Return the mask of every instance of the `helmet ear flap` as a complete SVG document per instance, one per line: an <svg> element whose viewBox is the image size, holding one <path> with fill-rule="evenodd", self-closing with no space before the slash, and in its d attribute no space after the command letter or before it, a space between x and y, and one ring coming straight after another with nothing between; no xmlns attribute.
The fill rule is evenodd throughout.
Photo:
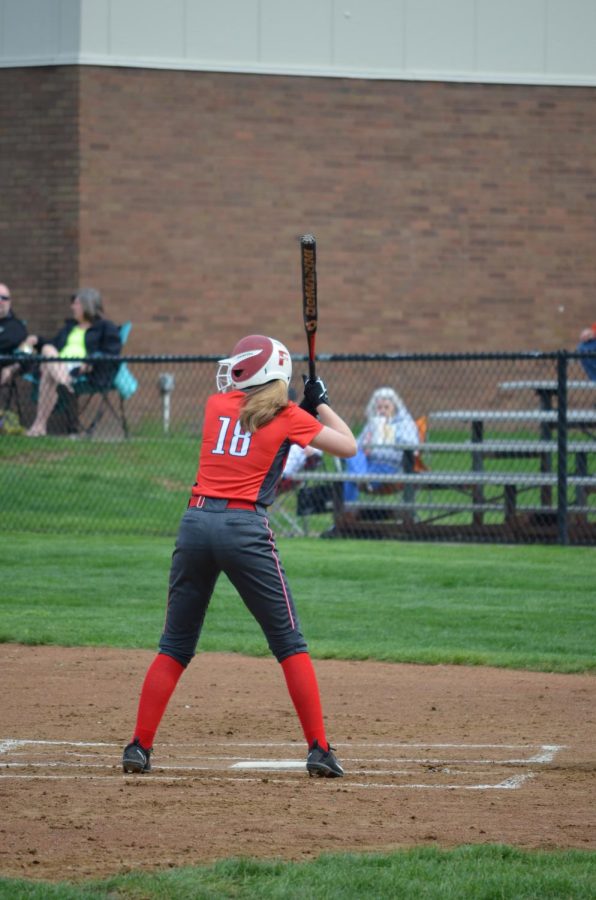
<svg viewBox="0 0 596 900"><path fill-rule="evenodd" d="M222 393L226 392L232 386L231 369L231 364L230 360L221 360L218 365L218 369L216 375L216 382L218 391Z"/></svg>

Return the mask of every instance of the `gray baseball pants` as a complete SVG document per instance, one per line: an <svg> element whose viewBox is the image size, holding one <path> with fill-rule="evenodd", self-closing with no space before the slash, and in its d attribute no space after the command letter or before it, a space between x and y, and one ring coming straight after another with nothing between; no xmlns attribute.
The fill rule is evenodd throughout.
<svg viewBox="0 0 596 900"><path fill-rule="evenodd" d="M218 498L204 498L203 506L187 509L181 521L170 570L168 601L165 624L158 649L186 666L194 656L209 603L219 575L225 573L262 629L272 652L279 662L296 653L307 652L307 645L302 633L291 593L264 507L258 505L253 509L229 509L227 500Z"/></svg>

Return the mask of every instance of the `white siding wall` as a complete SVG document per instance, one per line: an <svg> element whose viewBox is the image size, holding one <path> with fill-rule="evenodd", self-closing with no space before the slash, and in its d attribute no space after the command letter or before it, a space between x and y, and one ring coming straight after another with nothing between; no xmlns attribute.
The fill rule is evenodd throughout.
<svg viewBox="0 0 596 900"><path fill-rule="evenodd" d="M68 62L78 50L80 43L80 0L0 0L0 65L19 65L57 63Z"/></svg>
<svg viewBox="0 0 596 900"><path fill-rule="evenodd" d="M596 85L596 0L214 0L33 0L0 0L0 66L63 64L88 64L368 78Z"/></svg>

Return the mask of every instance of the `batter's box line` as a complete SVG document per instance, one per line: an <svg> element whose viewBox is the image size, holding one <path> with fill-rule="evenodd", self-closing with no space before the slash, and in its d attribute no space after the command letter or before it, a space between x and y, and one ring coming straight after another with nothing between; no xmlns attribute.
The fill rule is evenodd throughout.
<svg viewBox="0 0 596 900"><path fill-rule="evenodd" d="M89 742L66 740L23 739L13 738L4 738L0 740L0 754L5 753L17 747L30 745L49 746L57 746L80 747L85 748L98 747L106 748L115 746L114 742Z"/></svg>
<svg viewBox="0 0 596 900"><path fill-rule="evenodd" d="M444 743L422 742L364 742L350 741L348 742L335 742L339 748L406 749L412 748L421 749L510 749L529 750L534 749L545 752L565 749L566 745L540 743L536 742L520 744L498 743ZM121 746L116 742L82 741L50 739L40 739L7 737L0 739L0 753L17 746L29 745L66 746L87 748L94 747L103 748ZM267 749L291 747L298 750L301 745L296 741L238 741L205 739L204 745L212 747L263 748ZM160 744L163 748L172 747L197 747L197 741L184 743L180 742Z"/></svg>
<svg viewBox="0 0 596 900"><path fill-rule="evenodd" d="M547 747L564 748L566 745L551 745L538 742L516 743L448 743L426 742L372 742L346 741L337 743L338 747L371 748L381 749L386 748L469 749L527 749ZM59 739L8 738L0 738L0 750L4 745L19 744L61 745L88 747L108 747L121 746L116 741L79 741ZM244 748L282 748L287 747L298 748L302 745L300 741L233 741L228 739L214 740L206 737L203 744L215 747L224 746ZM197 741L191 742L161 743L162 747L196 747Z"/></svg>
<svg viewBox="0 0 596 900"><path fill-rule="evenodd" d="M394 784L362 783L348 783L350 787L357 787L363 789L401 789L424 790L448 790L452 791L459 790L517 790L527 781L535 777L533 773L529 772L521 775L514 776L496 784L462 785L453 784L437 785L416 783Z"/></svg>
<svg viewBox="0 0 596 900"><path fill-rule="evenodd" d="M537 750L532 756L500 759L485 758L473 759L434 758L414 756L391 759L375 757L374 762L400 762L404 764L445 765L458 763L468 765L521 765L544 764L551 762L560 750L565 749L565 745L551 744L500 744L399 742L351 742L337 745L342 753L360 749L376 750L391 749L450 749L459 750L492 749L508 750L512 749ZM114 742L100 742L15 738L0 738L0 755L28 747L61 747L85 749L99 748L104 749L118 747ZM298 750L296 743L280 742L239 742L207 742L206 750L211 749L215 746L222 746L227 748L276 749L291 747ZM191 746L196 752L197 744L162 744L162 750L175 746L178 750L185 746ZM212 758L204 752L190 758L206 761L215 758L221 759L221 755ZM247 756L225 755L228 760L244 760ZM366 757L347 756L354 761L360 762L367 761Z"/></svg>
<svg viewBox="0 0 596 900"><path fill-rule="evenodd" d="M455 759L378 759L371 760L348 756L346 762L383 762L407 764L464 766L469 765L543 765L552 761L556 754L565 745L543 744L432 744L428 742L374 742L362 743L351 742L345 745L346 750L363 749L410 749L414 748L435 749L513 749L538 750L531 757L504 760L492 759L469 760ZM96 742L32 739L0 738L0 753L9 756L3 767L10 769L23 767L50 766L54 768L112 768L108 765L86 762L30 760L23 762L10 759L11 751L21 755L25 747L65 747L67 755L73 749L102 750L118 746L113 742ZM529 779L535 777L533 772L507 778L495 784L387 784L376 781L363 783L346 779L346 784L363 789L385 789L502 790L518 789ZM230 768L244 771L257 769L268 771L304 770L305 762L292 759L250 759L229 755L225 759L217 758L220 765L231 764ZM221 742L222 746L241 748L248 746L262 750L290 746L297 749L295 742ZM93 775L43 775L38 772L25 775L10 774L0 775L2 779L11 778L36 779L64 779L85 777L92 781L98 778ZM160 766L162 772L202 772L213 771L208 765L180 765ZM409 772L397 768L389 771L381 770L361 771L360 775L367 775L374 779L384 776L404 776ZM181 775L163 775L164 780L187 781L193 774ZM263 781L240 775L239 779L220 776L221 780ZM204 763L212 758L204 754L195 758ZM156 781L159 776L155 773L151 780ZM211 749L215 743L209 742Z"/></svg>
<svg viewBox="0 0 596 900"><path fill-rule="evenodd" d="M466 785L447 784L443 785L436 785L413 783L397 784L393 783L377 784L372 783L352 782L347 776L341 783L342 790L356 789L371 790L447 790L451 791L464 790L517 790L528 780L534 777L532 773L526 773L505 780L496 784ZM102 783L116 781L120 783L124 780L128 783L140 783L135 779L120 775L92 776L70 775L6 775L0 774L0 780L75 781L93 781ZM181 776L169 776L149 775L142 783L148 785L153 782L187 782L190 778ZM236 778L216 776L208 780L229 783L250 783L262 785L264 778ZM267 777L266 783L296 786L297 779L284 779ZM328 783L329 787L337 786L335 781Z"/></svg>
<svg viewBox="0 0 596 900"><path fill-rule="evenodd" d="M564 749L565 745L544 744L540 742L516 743L447 743L425 742L379 742L339 741L335 740L333 745L343 750L351 748L398 749L480 749L527 750L548 748L559 749ZM214 747L261 748L289 748L300 749L300 742L294 741L240 741L203 739L204 746ZM196 742L190 743L170 743L159 744L164 747L196 747Z"/></svg>

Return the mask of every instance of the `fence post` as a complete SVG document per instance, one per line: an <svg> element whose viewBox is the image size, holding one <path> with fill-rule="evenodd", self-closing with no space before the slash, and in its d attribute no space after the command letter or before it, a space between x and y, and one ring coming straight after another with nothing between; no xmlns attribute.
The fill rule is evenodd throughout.
<svg viewBox="0 0 596 900"><path fill-rule="evenodd" d="M568 392L567 378L568 374L568 356L566 351L559 351L557 355L557 396L558 400L557 433L558 466L557 475L557 487L558 495L557 518L558 542L563 545L568 545L569 541L568 526L567 478L568 432L567 422Z"/></svg>
<svg viewBox="0 0 596 900"><path fill-rule="evenodd" d="M169 433L171 405L171 395L175 386L175 376L171 373L161 373L158 378L158 385L162 398L162 409L163 425L164 435Z"/></svg>

